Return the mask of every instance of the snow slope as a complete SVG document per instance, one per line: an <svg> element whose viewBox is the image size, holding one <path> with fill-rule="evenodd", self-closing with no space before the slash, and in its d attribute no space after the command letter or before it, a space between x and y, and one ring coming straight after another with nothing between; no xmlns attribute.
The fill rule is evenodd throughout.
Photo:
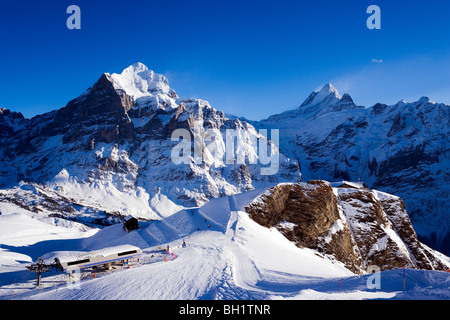
<svg viewBox="0 0 450 320"><path fill-rule="evenodd" d="M10 271L4 259L0 269L1 280L0 293L2 299L205 299L332 299L417 298L450 299L449 285L450 273L407 270L407 292L402 294L402 270L392 270L381 273L381 290L368 290L366 284L368 276L355 276L341 264L318 255L314 250L298 248L274 228L270 229L263 227L251 220L243 208L267 189L259 189L233 196L214 199L200 208L180 211L165 219L141 223L141 230L125 233L120 224L105 228L86 238L74 233L65 245L66 250L94 250L106 245L131 244L139 246L147 253L153 252L158 246L175 248L176 259L165 262L161 259L149 264L149 255L144 255L141 263L134 267L104 274L96 278L86 275L76 286L68 285L56 275L42 278L45 289L33 289L33 275L14 281L13 277L18 275ZM40 241L39 232L35 232L34 241L41 244L39 250L33 250L34 254L43 254L48 251L61 249L56 240ZM2 251L2 255L25 250L20 239L16 238ZM14 222L24 218L12 215L5 215L0 218ZM16 261L16 269L24 266L24 262ZM180 248L183 240L188 244L185 248ZM53 230L62 237L65 232ZM342 292L339 292L339 280L342 284ZM35 227L41 226L41 222L37 222Z"/></svg>

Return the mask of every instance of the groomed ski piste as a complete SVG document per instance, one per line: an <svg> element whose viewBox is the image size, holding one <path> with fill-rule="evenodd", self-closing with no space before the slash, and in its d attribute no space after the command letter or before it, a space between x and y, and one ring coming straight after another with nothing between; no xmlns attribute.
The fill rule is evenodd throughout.
<svg viewBox="0 0 450 320"><path fill-rule="evenodd" d="M314 250L297 247L274 228L268 229L250 219L243 208L267 189L259 189L233 196L214 199L200 208L182 210L162 220L140 223L141 229L126 233L121 224L110 226L101 230L61 227L33 219L23 213L0 215L0 299L12 300L18 299L57 300L61 299L92 300L138 300L142 299L161 300L217 300L315 299L335 299L350 300L373 299L423 299L450 300L450 274L446 272L406 269L404 283L402 269L383 271L379 274L380 289L370 289L367 285L374 275L354 275L338 261L320 255ZM144 253L138 261L132 261L129 268L120 268L94 275L92 271L83 271L77 281L71 283L65 273L43 273L41 287L36 288L36 274L28 272L25 266L54 251L89 251L124 244L139 246ZM168 245L169 252L163 251Z"/></svg>

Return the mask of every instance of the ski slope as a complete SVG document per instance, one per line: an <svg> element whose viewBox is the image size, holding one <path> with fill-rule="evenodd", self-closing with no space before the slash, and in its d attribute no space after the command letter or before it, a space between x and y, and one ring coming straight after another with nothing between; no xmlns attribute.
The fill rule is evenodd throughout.
<svg viewBox="0 0 450 320"><path fill-rule="evenodd" d="M229 197L224 197L212 200L200 208L184 210L162 220L141 223L141 230L126 233L120 224L98 230L71 234L51 226L44 232L42 222L36 221L34 228L28 228L28 243L18 237L14 245L14 229L9 235L9 245L1 248L0 299L78 299L82 300L151 299L327 299L450 299L450 273L415 270L406 270L406 293L402 292L402 270L392 270L381 272L381 290L368 289L366 283L369 276L355 276L340 263L319 255L316 251L297 247L276 230L263 227L252 221L244 210L245 206L266 190L260 189ZM64 283L64 274L43 275L44 288L32 288L35 275L23 270L26 263L36 259L36 255L55 250L92 250L120 244L130 244L139 246L147 253L159 247L172 247L175 259L161 259L148 263L148 259L128 269L122 269L103 274L96 278L87 275L74 285ZM2 220L13 220L18 217L0 216ZM44 240L43 233L48 233L48 240ZM26 248L34 248L32 255ZM1 242L6 239L2 231ZM187 246L181 247L184 239Z"/></svg>

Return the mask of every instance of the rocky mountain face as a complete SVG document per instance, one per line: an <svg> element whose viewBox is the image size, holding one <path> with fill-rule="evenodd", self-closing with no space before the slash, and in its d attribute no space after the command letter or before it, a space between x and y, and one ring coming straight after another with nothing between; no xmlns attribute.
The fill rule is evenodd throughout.
<svg viewBox="0 0 450 320"><path fill-rule="evenodd" d="M261 175L261 169L268 165L259 161L259 146L254 141L262 141L267 144L269 154L277 153L278 149L268 138L262 135L251 125L236 118L227 118L224 113L213 108L204 100L179 98L164 76L155 73L139 62L117 74L103 74L92 87L61 109L26 120L22 115L2 108L0 116L1 142L0 159L0 185L4 188L15 186L21 181L33 187L34 193L38 199L51 198L62 206L70 205L79 215L89 211L104 211L106 215L125 215L132 213L141 218L157 219L170 215L184 206L198 206L213 198L232 194L283 181L299 181L300 173L297 163L282 155L278 159L279 169L275 175ZM173 163L173 149L180 144L188 154L185 163ZM231 161L226 158L227 128L235 134L231 139L233 145ZM5 199L10 199L14 193L18 199L25 191L23 185L4 192ZM179 136L171 137L175 129L184 129L191 141L183 145Z"/></svg>
<svg viewBox="0 0 450 320"><path fill-rule="evenodd" d="M280 151L299 162L304 180L321 179L332 181L348 180L353 181L363 180L368 186L402 197L415 229L422 241L444 252L450 252L450 217L448 207L450 178L449 167L449 136L450 120L449 105L434 102L425 97L411 103L401 101L394 105L377 104L368 108L357 106L348 94L341 95L329 83L319 91L312 93L301 106L296 109L272 116L265 120L251 123L257 128L280 128Z"/></svg>
<svg viewBox="0 0 450 320"><path fill-rule="evenodd" d="M347 268L356 273L365 273L370 266L377 266L382 270L403 267L436 270L445 270L445 265L436 256L434 251L421 243L418 239L410 221L403 202L399 197L366 188L333 188L328 182L315 180L306 183L282 184L270 189L252 202L246 209L252 219L265 227L276 228L299 247L313 249L324 255L328 255L345 264Z"/></svg>

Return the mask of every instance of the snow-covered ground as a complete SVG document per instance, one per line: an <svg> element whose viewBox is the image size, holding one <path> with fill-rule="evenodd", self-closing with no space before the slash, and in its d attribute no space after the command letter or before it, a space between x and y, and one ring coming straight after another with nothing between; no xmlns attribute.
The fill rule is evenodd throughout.
<svg viewBox="0 0 450 320"><path fill-rule="evenodd" d="M24 214L4 214L0 216L0 299L11 299L162 299L332 299L450 299L450 273L406 269L406 292L403 292L403 270L388 270L376 275L380 281L381 289L369 289L367 285L375 275L354 275L338 262L322 256L312 249L300 249L290 242L277 230L265 228L252 221L244 210L244 206L266 190L260 189L229 197L224 197L212 200L200 208L183 210L159 221L142 222L140 230L126 233L120 224L101 229L89 229L85 232L79 228L55 226L32 218ZM93 272L83 272L80 281L68 285L66 274L53 272L44 274L41 288L35 288L35 275L24 267L50 251L72 250L87 251L120 244L131 244L141 247L144 252L140 260L129 268L100 273L94 279ZM153 253L159 247L166 248L168 244L172 251L171 255ZM184 239L187 246L181 247Z"/></svg>

